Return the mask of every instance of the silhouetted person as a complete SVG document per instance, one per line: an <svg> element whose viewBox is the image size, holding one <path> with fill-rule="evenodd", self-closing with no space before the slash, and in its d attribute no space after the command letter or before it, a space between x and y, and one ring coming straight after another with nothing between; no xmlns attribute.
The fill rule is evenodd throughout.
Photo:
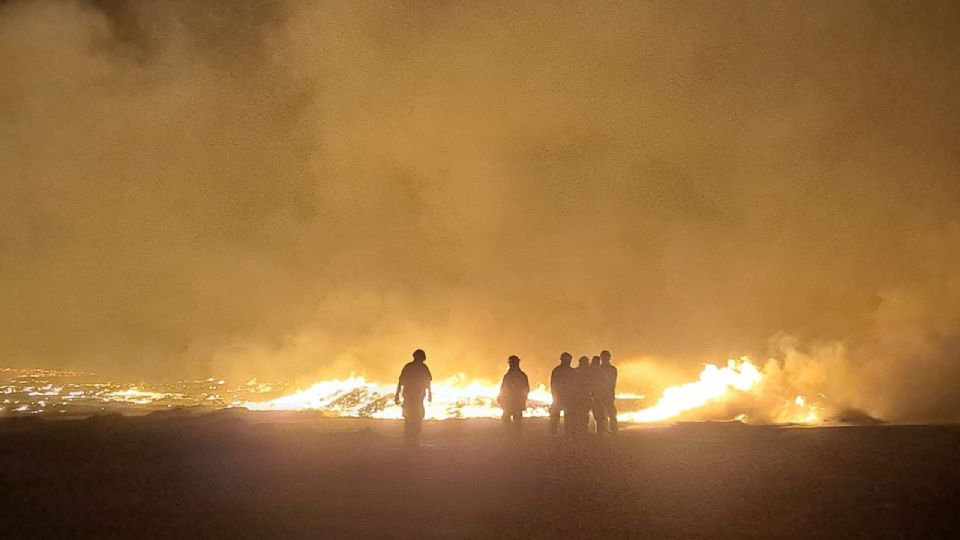
<svg viewBox="0 0 960 540"><path fill-rule="evenodd" d="M432 376L429 369L425 364L426 355L423 350L419 349L413 352L413 360L405 365L401 372L395 396L395 403L400 404L401 395L403 396L402 409L405 422L405 439L407 444L413 446L418 445L424 414L424 397L425 393L428 401L432 403Z"/></svg>
<svg viewBox="0 0 960 540"><path fill-rule="evenodd" d="M557 435L560 423L561 411L564 416L564 432L565 436L570 436L570 413L569 406L573 382L572 378L574 370L571 366L572 358L571 353L565 352L560 355L560 364L552 370L550 382L552 397L552 403L550 411L550 431L551 435Z"/></svg>
<svg viewBox="0 0 960 540"><path fill-rule="evenodd" d="M578 367L573 370L570 398L567 411L568 411L570 420L569 424L571 436L575 438L582 438L587 435L591 402L591 387L593 380L593 374L589 365L590 359L585 356L580 356L578 363Z"/></svg>
<svg viewBox="0 0 960 540"><path fill-rule="evenodd" d="M526 408L528 395L530 389L527 375L520 368L520 358L514 355L508 358L508 369L503 377L498 398L498 402L503 411L502 418L506 425L519 433L521 429L523 412Z"/></svg>
<svg viewBox="0 0 960 540"><path fill-rule="evenodd" d="M605 391L604 374L602 370L600 356L594 356L591 360L589 369L590 379L589 383L590 389L590 408L596 427L596 432L599 436L604 433L606 429L605 406Z"/></svg>
<svg viewBox="0 0 960 540"><path fill-rule="evenodd" d="M601 364L600 368L602 376L601 378L602 384L599 396L601 403L604 418L609 423L602 426L604 431L616 435L618 431L617 411L615 401L617 378L617 368L611 364L611 353L607 350L603 350L600 356L601 360ZM601 433L601 427L598 423L598 433Z"/></svg>

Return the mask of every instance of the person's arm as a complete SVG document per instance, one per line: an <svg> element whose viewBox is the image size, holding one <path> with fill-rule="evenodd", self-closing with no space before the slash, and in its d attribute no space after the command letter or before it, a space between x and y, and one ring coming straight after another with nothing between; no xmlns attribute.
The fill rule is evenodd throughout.
<svg viewBox="0 0 960 540"><path fill-rule="evenodd" d="M403 386L404 379L404 375L406 371L406 365L402 370L399 378L394 400L396 404L400 405L400 400L401 390Z"/></svg>
<svg viewBox="0 0 960 540"><path fill-rule="evenodd" d="M526 409L528 396L530 389L528 376L525 374L523 374L523 408Z"/></svg>
<svg viewBox="0 0 960 540"><path fill-rule="evenodd" d="M432 403L433 394L432 393L432 375L429 370L429 368L427 368L428 379L427 390L427 397L428 403Z"/></svg>

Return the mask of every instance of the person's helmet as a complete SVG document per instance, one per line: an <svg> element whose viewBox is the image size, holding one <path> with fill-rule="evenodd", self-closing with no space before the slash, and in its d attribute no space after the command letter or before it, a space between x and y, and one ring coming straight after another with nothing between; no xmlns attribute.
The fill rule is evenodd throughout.
<svg viewBox="0 0 960 540"><path fill-rule="evenodd" d="M413 358L416 360L421 361L425 361L426 357L425 353L422 349L418 349L413 352Z"/></svg>
<svg viewBox="0 0 960 540"><path fill-rule="evenodd" d="M512 367L518 367L520 362L520 358L519 357L515 355L511 355L508 359L508 364Z"/></svg>

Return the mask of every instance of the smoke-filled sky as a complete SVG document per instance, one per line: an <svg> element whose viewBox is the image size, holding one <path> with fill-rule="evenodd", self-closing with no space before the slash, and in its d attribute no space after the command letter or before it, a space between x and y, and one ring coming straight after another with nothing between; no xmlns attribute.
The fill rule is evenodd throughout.
<svg viewBox="0 0 960 540"><path fill-rule="evenodd" d="M700 362L747 353L815 364L803 374L852 406L893 419L960 419L960 99L960 10L954 2L351 2L142 0L56 1L0 1L0 361L4 365L62 367L144 377L342 375L354 369L389 381L416 346L426 348L436 377L458 371L496 377L509 354L519 354L533 379L542 379L561 350L588 355L608 347L623 364L635 359L696 373Z"/></svg>

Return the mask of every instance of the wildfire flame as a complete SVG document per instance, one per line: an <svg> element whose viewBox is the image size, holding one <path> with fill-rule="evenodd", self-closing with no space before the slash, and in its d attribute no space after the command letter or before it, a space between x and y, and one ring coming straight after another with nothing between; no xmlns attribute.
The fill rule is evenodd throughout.
<svg viewBox="0 0 960 540"><path fill-rule="evenodd" d="M757 390L764 378L764 373L745 357L738 360L729 359L724 367L706 363L698 380L665 389L660 399L652 406L618 414L618 419L623 422L646 423L663 422L713 403L722 402ZM402 410L393 401L395 386L365 381L363 377L356 376L345 379L322 381L302 391L268 401L246 402L241 405L253 410L317 410L337 416L388 419L402 419ZM500 386L492 381L468 380L463 374L433 383L434 402L427 406L427 417L440 420L451 418L498 418L502 413L495 400ZM811 423L820 421L819 409L811 405L799 394L792 400L788 399L775 417L778 422ZM530 392L526 415L537 417L548 416L552 398L550 392L541 384ZM643 397L635 394L617 394L618 400L641 401ZM743 413L735 419L747 419Z"/></svg>
<svg viewBox="0 0 960 540"><path fill-rule="evenodd" d="M618 420L638 422L642 423L663 421L675 417L684 412L699 408L713 401L722 399L733 391L747 392L762 380L763 376L749 360L744 358L738 362L730 359L724 368L711 364L705 366L697 381L665 389L661 398L654 406L634 412L624 413L618 416Z"/></svg>
<svg viewBox="0 0 960 540"><path fill-rule="evenodd" d="M253 410L317 410L347 417L369 417L379 419L402 419L402 409L393 401L395 386L369 382L362 377L355 376L347 379L322 381L302 391L265 402L247 402L242 405ZM467 381L465 376L461 374L433 384L434 401L428 405L426 412L428 418L438 419L459 418L499 418L502 412L496 404L499 385L490 381L476 380ZM547 416L552 399L551 393L541 384L530 391L528 416Z"/></svg>
<svg viewBox="0 0 960 540"><path fill-rule="evenodd" d="M0 380L0 415L55 414L95 414L107 411L149 411L177 407L245 407L252 410L275 411L311 410L334 416L397 419L402 418L402 409L393 402L395 385L368 381L360 376L319 382L303 390L290 391L295 387L283 382L262 383L254 379L235 387L215 378L154 384L130 384L73 380L94 375L46 370L0 370L7 380ZM665 388L659 399L649 407L643 394L617 393L619 421L637 423L667 422L675 419L738 420L754 423L782 423L815 424L824 420L826 397L819 392L805 396L800 392L808 387L797 387L775 360L771 360L761 369L745 357L728 361L724 365L706 364L696 381ZM454 418L498 418L502 413L496 402L499 386L496 382L469 378L461 374L433 383L434 400L426 409L427 418L440 420ZM550 414L551 393L541 384L529 393L527 416L542 417Z"/></svg>

